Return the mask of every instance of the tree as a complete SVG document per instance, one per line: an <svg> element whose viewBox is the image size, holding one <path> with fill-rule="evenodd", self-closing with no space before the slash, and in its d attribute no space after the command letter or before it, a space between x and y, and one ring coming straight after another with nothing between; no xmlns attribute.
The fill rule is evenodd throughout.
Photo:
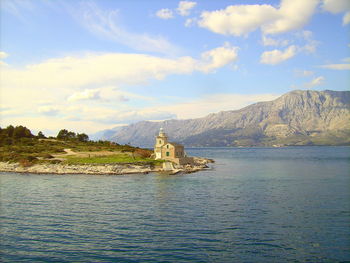
<svg viewBox="0 0 350 263"><path fill-rule="evenodd" d="M87 142L89 139L88 135L87 135L84 133L79 134L78 132L77 137L78 141L83 142Z"/></svg>
<svg viewBox="0 0 350 263"><path fill-rule="evenodd" d="M70 140L75 139L76 139L76 135L75 132L73 132L69 131L67 134L67 139L72 139Z"/></svg>
<svg viewBox="0 0 350 263"><path fill-rule="evenodd" d="M57 136L57 139L63 139L63 140L67 139L68 135L68 130L64 129L60 130Z"/></svg>
<svg viewBox="0 0 350 263"><path fill-rule="evenodd" d="M30 138L34 136L32 135L30 130L27 128L21 125L20 126L16 126L14 129L13 133L13 137L17 139L22 138Z"/></svg>
<svg viewBox="0 0 350 263"><path fill-rule="evenodd" d="M57 139L68 140L72 140L77 139L77 136L75 132L72 132L65 129L61 129L63 130L60 130L57 136Z"/></svg>
<svg viewBox="0 0 350 263"><path fill-rule="evenodd" d="M8 137L12 137L14 132L14 128L15 130L14 126L10 125L6 128Z"/></svg>
<svg viewBox="0 0 350 263"><path fill-rule="evenodd" d="M40 139L46 138L46 136L41 132L43 131L39 131L37 137Z"/></svg>

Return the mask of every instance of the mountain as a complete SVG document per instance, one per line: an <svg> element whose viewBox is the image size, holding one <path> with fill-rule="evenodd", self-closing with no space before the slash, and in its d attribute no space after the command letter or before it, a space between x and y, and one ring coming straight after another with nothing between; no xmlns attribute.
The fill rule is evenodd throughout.
<svg viewBox="0 0 350 263"><path fill-rule="evenodd" d="M120 143L128 143L139 146L152 147L154 143L154 137L162 126L172 140L183 144L188 147L193 146L262 146L285 145L350 145L350 91L304 91L298 90L287 93L272 101L255 103L239 110L225 111L214 113L202 118L183 120L169 120L161 122L144 121L122 127L107 138Z"/></svg>

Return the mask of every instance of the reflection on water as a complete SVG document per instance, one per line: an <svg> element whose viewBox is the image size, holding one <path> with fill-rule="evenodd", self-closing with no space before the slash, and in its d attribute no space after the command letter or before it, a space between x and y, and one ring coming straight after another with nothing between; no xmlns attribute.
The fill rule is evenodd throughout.
<svg viewBox="0 0 350 263"><path fill-rule="evenodd" d="M349 147L302 147L270 149L249 148L235 149L222 148L208 149L186 149L189 154L214 158L216 162L214 170L184 175L139 175L117 176L66 175L23 175L2 173L0 177L1 183L1 260L7 262L165 262L334 262L350 260L350 203Z"/></svg>

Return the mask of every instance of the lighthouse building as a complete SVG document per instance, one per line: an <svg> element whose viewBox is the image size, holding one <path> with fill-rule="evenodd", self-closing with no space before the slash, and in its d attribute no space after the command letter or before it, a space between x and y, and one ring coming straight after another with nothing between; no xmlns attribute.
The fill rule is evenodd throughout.
<svg viewBox="0 0 350 263"><path fill-rule="evenodd" d="M163 129L161 128L158 135L156 138L155 146L154 147L155 159L158 159L167 160L181 165L186 164L192 163L193 159L194 158L187 157L185 156L184 147L184 146L177 143L171 142L168 141L168 137L167 136Z"/></svg>

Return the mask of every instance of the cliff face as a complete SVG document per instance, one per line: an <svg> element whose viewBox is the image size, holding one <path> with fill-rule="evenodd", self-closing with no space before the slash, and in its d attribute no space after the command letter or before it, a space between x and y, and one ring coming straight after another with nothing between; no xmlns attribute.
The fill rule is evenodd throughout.
<svg viewBox="0 0 350 263"><path fill-rule="evenodd" d="M350 91L292 91L272 101L256 103L239 110L214 113L202 118L186 120L169 120L161 122L150 122L146 121L135 123L120 129L107 138L120 143L129 143L140 146L153 146L154 136L162 126L172 139L188 146L268 146L276 144L291 145L333 145L350 144Z"/></svg>

